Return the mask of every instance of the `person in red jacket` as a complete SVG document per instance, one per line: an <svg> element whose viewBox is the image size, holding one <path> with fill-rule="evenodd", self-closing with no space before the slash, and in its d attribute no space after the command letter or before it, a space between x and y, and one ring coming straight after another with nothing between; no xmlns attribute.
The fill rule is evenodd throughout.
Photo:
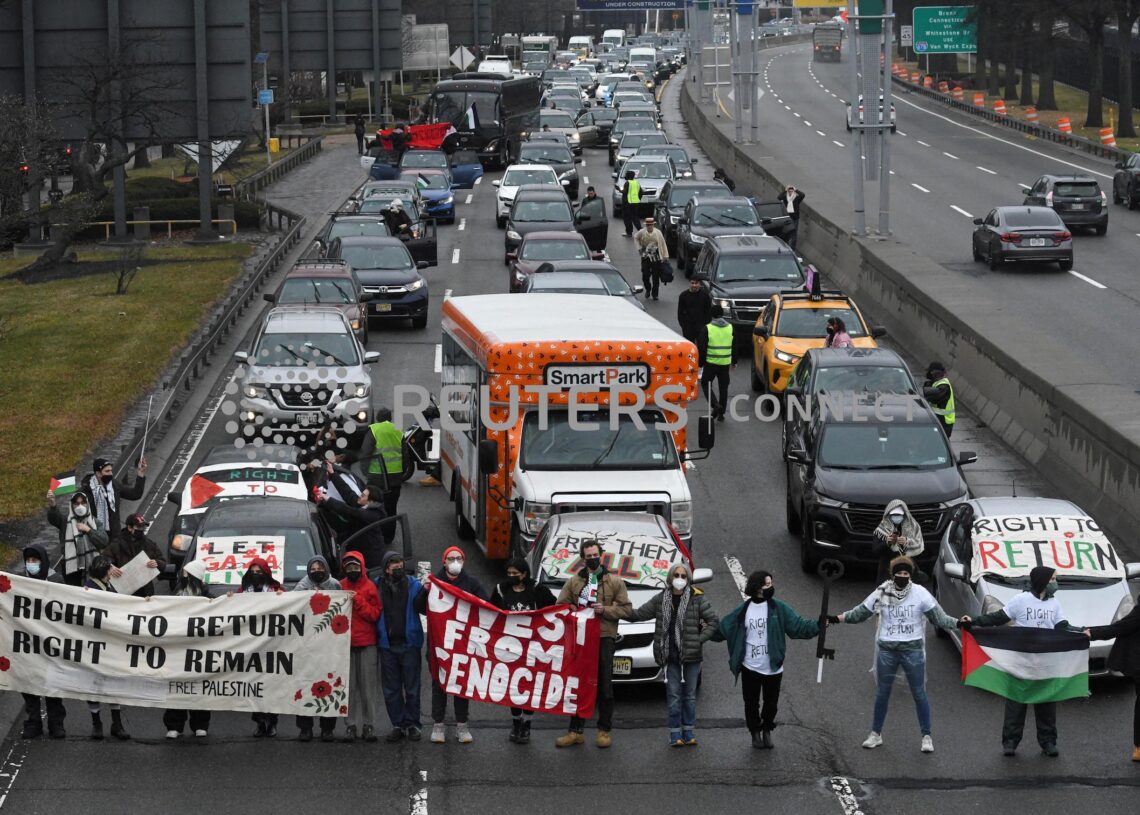
<svg viewBox="0 0 1140 815"><path fill-rule="evenodd" d="M379 702L378 693L379 685L376 623L381 615L381 604L377 586L367 577L364 558L358 551L348 551L341 560L343 576L342 589L354 592L351 626L351 644L348 710L348 723L344 740L350 743L356 739L358 732L365 741L377 742L374 724Z"/></svg>

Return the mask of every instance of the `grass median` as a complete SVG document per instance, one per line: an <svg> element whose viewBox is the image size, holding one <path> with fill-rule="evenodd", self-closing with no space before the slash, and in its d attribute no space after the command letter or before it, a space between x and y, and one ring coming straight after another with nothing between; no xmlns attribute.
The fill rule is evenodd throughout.
<svg viewBox="0 0 1140 815"><path fill-rule="evenodd" d="M117 296L115 275L102 269L119 256L114 250L79 250L78 263L66 264L42 282L22 282L15 274L33 260L22 257L0 260L0 445L0 496L0 521L15 520L41 509L50 476L77 468L83 473L90 468L84 453L116 432L127 407L149 388L191 336L210 307L220 299L250 253L249 244L235 243L214 246L147 248L142 267L125 295Z"/></svg>

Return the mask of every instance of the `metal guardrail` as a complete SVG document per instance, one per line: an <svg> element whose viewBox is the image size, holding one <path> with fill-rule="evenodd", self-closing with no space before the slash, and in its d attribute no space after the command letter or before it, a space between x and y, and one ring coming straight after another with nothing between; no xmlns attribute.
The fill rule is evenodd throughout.
<svg viewBox="0 0 1140 815"><path fill-rule="evenodd" d="M893 81L909 91L935 99L951 107L988 120L1004 127L1026 133L1040 139L1071 147L1096 156L1117 161L1125 161L1132 153L1116 147L1109 147L1085 138L1005 115L1000 115L994 112L954 98L935 89L922 86L892 75Z"/></svg>
<svg viewBox="0 0 1140 815"><path fill-rule="evenodd" d="M270 185L292 170L317 154L323 148L323 136L315 136L291 152L288 156L258 172L234 184L234 193L236 199L251 200L254 193Z"/></svg>

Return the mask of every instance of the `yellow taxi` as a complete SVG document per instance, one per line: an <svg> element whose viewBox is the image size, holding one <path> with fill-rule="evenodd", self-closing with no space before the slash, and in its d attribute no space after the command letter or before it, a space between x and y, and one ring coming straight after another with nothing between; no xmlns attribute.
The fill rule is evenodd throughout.
<svg viewBox="0 0 1140 815"><path fill-rule="evenodd" d="M826 326L829 318L836 317L842 320L855 348L877 348L876 339L885 335L885 328L868 325L854 302L842 292L825 290L812 293L798 290L780 292L772 296L767 305L760 313L753 331L753 354L751 373L752 389L756 392L782 393L797 363L810 348L825 348L827 337Z"/></svg>

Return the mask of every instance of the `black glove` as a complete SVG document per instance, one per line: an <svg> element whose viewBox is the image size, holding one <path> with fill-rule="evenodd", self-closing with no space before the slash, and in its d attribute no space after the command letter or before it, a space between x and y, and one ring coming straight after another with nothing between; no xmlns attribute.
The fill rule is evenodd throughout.
<svg viewBox="0 0 1140 815"><path fill-rule="evenodd" d="M836 615L829 615L825 618L829 624L840 624L841 620L840 616Z"/></svg>
<svg viewBox="0 0 1140 815"><path fill-rule="evenodd" d="M969 631L973 626L973 620L957 620L957 626L959 629Z"/></svg>

